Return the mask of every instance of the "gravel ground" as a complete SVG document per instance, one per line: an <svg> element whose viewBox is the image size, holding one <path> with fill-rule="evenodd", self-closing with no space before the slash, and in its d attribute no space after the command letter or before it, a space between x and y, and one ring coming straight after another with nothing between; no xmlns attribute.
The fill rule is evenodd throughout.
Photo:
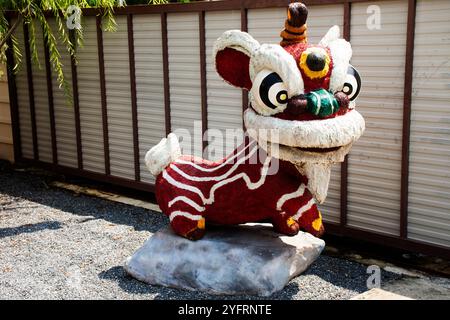
<svg viewBox="0 0 450 320"><path fill-rule="evenodd" d="M168 223L168 219L161 214L140 208L76 194L58 189L49 188L42 177L23 172L0 169L0 299L218 299L258 299L258 297L246 296L217 297L201 293L147 285L128 276L122 267L123 261L142 245L149 236ZM367 267L361 264L337 258L322 255L304 274L292 280L285 289L273 295L268 299L346 299L366 291ZM401 277L396 274L382 271L382 284Z"/></svg>

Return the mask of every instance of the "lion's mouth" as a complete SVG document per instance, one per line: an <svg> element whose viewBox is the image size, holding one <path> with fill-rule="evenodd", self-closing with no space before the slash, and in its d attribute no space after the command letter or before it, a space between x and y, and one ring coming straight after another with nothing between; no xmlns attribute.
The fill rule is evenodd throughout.
<svg viewBox="0 0 450 320"><path fill-rule="evenodd" d="M337 150L356 141L364 131L365 125L364 120L360 114L355 110L348 111L343 115L321 120L302 121L294 120L289 120L259 115L252 108L248 108L245 112L245 125L249 134L258 140L269 140L282 146L289 147L300 152L308 151L314 153L326 154Z"/></svg>
<svg viewBox="0 0 450 320"><path fill-rule="evenodd" d="M306 152L323 153L333 152L338 150L342 147L341 146L337 146L337 147L326 148L322 148L306 147L307 148L299 147L291 147L293 148L302 151Z"/></svg>

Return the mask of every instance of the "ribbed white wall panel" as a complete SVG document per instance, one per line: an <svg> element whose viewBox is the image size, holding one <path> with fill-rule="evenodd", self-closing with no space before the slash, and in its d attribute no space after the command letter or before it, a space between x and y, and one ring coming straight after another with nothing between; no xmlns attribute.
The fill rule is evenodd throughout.
<svg viewBox="0 0 450 320"><path fill-rule="evenodd" d="M133 20L134 43L135 59L137 100L140 162L141 181L153 183L154 179L146 167L144 159L147 151L161 140L165 135L164 89L162 48L161 25L161 19L160 15L134 15Z"/></svg>
<svg viewBox="0 0 450 320"><path fill-rule="evenodd" d="M284 28L284 22L286 18L286 8L266 8L264 9L252 9L248 10L248 32L257 40L261 43L273 43L277 44L281 41L280 34L281 30ZM343 19L343 5L321 5L319 6L308 6L309 13L307 23L308 27L307 32L308 38L308 42L313 44L318 43L332 25L338 25L341 29L341 35L342 37Z"/></svg>
<svg viewBox="0 0 450 320"><path fill-rule="evenodd" d="M341 32L341 37L343 37L343 21L344 7L341 3L336 5L324 5L308 6L307 32L308 38L308 43L317 44L331 27L335 25L339 25ZM282 26L279 27L282 29Z"/></svg>
<svg viewBox="0 0 450 320"><path fill-rule="evenodd" d="M101 101L99 67L96 26L96 21L95 17L85 17L83 27L84 41L84 45L78 49L78 62L77 69L81 131L83 167L86 170L102 173L105 173L103 135Z"/></svg>
<svg viewBox="0 0 450 320"><path fill-rule="evenodd" d="M35 24L36 38L36 45L39 61L39 66L35 63L32 64L32 75L34 91L35 113L39 158L42 162L52 163L52 152L51 135L49 111L48 98L48 91L45 64L44 43L42 30L40 23L36 22Z"/></svg>
<svg viewBox="0 0 450 320"><path fill-rule="evenodd" d="M265 43L279 43L281 39L280 37L280 33L284 25L284 22L286 18L286 8L266 8L262 9L249 9L247 13L247 17L248 23L247 22L248 31L254 38L262 44Z"/></svg>
<svg viewBox="0 0 450 320"><path fill-rule="evenodd" d="M351 28L351 41L353 49L352 64L360 71L362 79L362 89L357 102L357 108L365 118L366 124L366 131L360 140L354 145L349 157L348 198L348 225L377 232L395 235L399 235L401 154L404 77L405 47L406 41L407 1L386 1L375 3L381 8L381 29L368 30L366 23L368 16L366 12L369 3L358 3L352 4Z"/></svg>
<svg viewBox="0 0 450 320"><path fill-rule="evenodd" d="M22 62L19 70L15 76L16 82L19 117L21 147L22 157L29 159L33 159L33 146L31 124L31 120L29 100L29 94L27 76L26 60L23 28L21 24L15 31L15 34L18 40L20 50L22 53ZM11 21L14 23L15 19Z"/></svg>
<svg viewBox="0 0 450 320"><path fill-rule="evenodd" d="M325 222L340 223L340 189L341 191L340 184L341 172L340 168L340 164L333 164L332 168L329 186L327 197L324 203L319 206L321 213Z"/></svg>
<svg viewBox="0 0 450 320"><path fill-rule="evenodd" d="M286 8L266 8L262 9L252 9L248 10L248 32L257 40L261 43L274 43L278 44L281 40L280 35L281 30L284 28L284 23L287 16L287 12ZM308 27L307 32L309 43L318 43L328 30L334 25L340 26L342 32L343 22L343 5L339 4L340 5L330 5L308 6L308 16L307 23Z"/></svg>
<svg viewBox="0 0 450 320"><path fill-rule="evenodd" d="M58 164L74 168L78 166L77 157L76 135L74 109L68 102L63 89L59 87L55 72L52 69L52 83L54 102L55 123L57 148ZM72 93L72 84L71 61L70 55L66 49L65 45L58 39L58 43L57 47L61 56L61 62L63 65L64 75L66 80L70 87ZM57 24L53 18L49 22L51 29L56 33L58 29Z"/></svg>
<svg viewBox="0 0 450 320"><path fill-rule="evenodd" d="M224 31L232 29L240 29L241 25L241 18L240 11L206 12L205 19L206 58L207 68L207 92L208 114L208 158L212 160L217 160L224 157L235 149L238 145L242 143L242 91L228 84L220 78L216 71L212 55L212 49L215 41ZM234 130L238 130L239 135L236 135L236 139L227 139L227 130L231 137Z"/></svg>
<svg viewBox="0 0 450 320"><path fill-rule="evenodd" d="M134 160L133 137L130 82L127 20L126 16L116 16L117 27L117 32L103 32L103 37L106 91L107 101L108 125L110 156L111 174L117 176L130 179L134 179Z"/></svg>
<svg viewBox="0 0 450 320"><path fill-rule="evenodd" d="M410 146L408 232L409 238L450 247L450 97L450 66L449 62L450 50L450 25L449 21L450 11L450 2L443 0L424 1L420 0L417 4L414 59L414 69L412 104Z"/></svg>
<svg viewBox="0 0 450 320"><path fill-rule="evenodd" d="M168 44L169 66L170 99L171 119L172 131L180 129L189 131L191 135L186 137L187 139L181 142L183 153L187 154L191 153L197 156L202 156L201 107L200 60L199 37L199 26L198 13L175 13L167 15Z"/></svg>

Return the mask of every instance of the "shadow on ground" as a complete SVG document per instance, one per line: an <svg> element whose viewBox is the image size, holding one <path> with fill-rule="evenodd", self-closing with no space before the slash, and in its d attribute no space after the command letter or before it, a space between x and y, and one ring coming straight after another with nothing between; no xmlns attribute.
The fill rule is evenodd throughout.
<svg viewBox="0 0 450 320"><path fill-rule="evenodd" d="M137 231L143 231L155 232L168 223L167 218L163 215L159 213L153 213L146 209L127 205L109 201L84 195L78 195L71 192L55 188L50 188L44 179L36 175L25 172L18 172L3 168L0 172L0 193L7 194L11 196L24 199L46 206L61 210L72 214L89 218L99 219L103 219L115 224L129 225Z"/></svg>
<svg viewBox="0 0 450 320"><path fill-rule="evenodd" d="M40 231L45 230L54 230L59 229L62 227L60 222L56 221L45 221L47 222L42 222L34 224L29 224L23 225L16 227L4 228L0 228L0 239L6 237L18 235L24 233L31 233Z"/></svg>

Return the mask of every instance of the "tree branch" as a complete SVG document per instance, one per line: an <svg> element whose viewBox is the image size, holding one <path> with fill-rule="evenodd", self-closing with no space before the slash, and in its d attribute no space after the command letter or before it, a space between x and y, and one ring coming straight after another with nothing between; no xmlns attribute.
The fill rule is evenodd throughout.
<svg viewBox="0 0 450 320"><path fill-rule="evenodd" d="M16 21L6 34L4 38L2 40L0 44L0 49L2 48L5 43L6 43L8 39L15 30L20 23L21 21L22 16L19 13L18 18Z"/></svg>

